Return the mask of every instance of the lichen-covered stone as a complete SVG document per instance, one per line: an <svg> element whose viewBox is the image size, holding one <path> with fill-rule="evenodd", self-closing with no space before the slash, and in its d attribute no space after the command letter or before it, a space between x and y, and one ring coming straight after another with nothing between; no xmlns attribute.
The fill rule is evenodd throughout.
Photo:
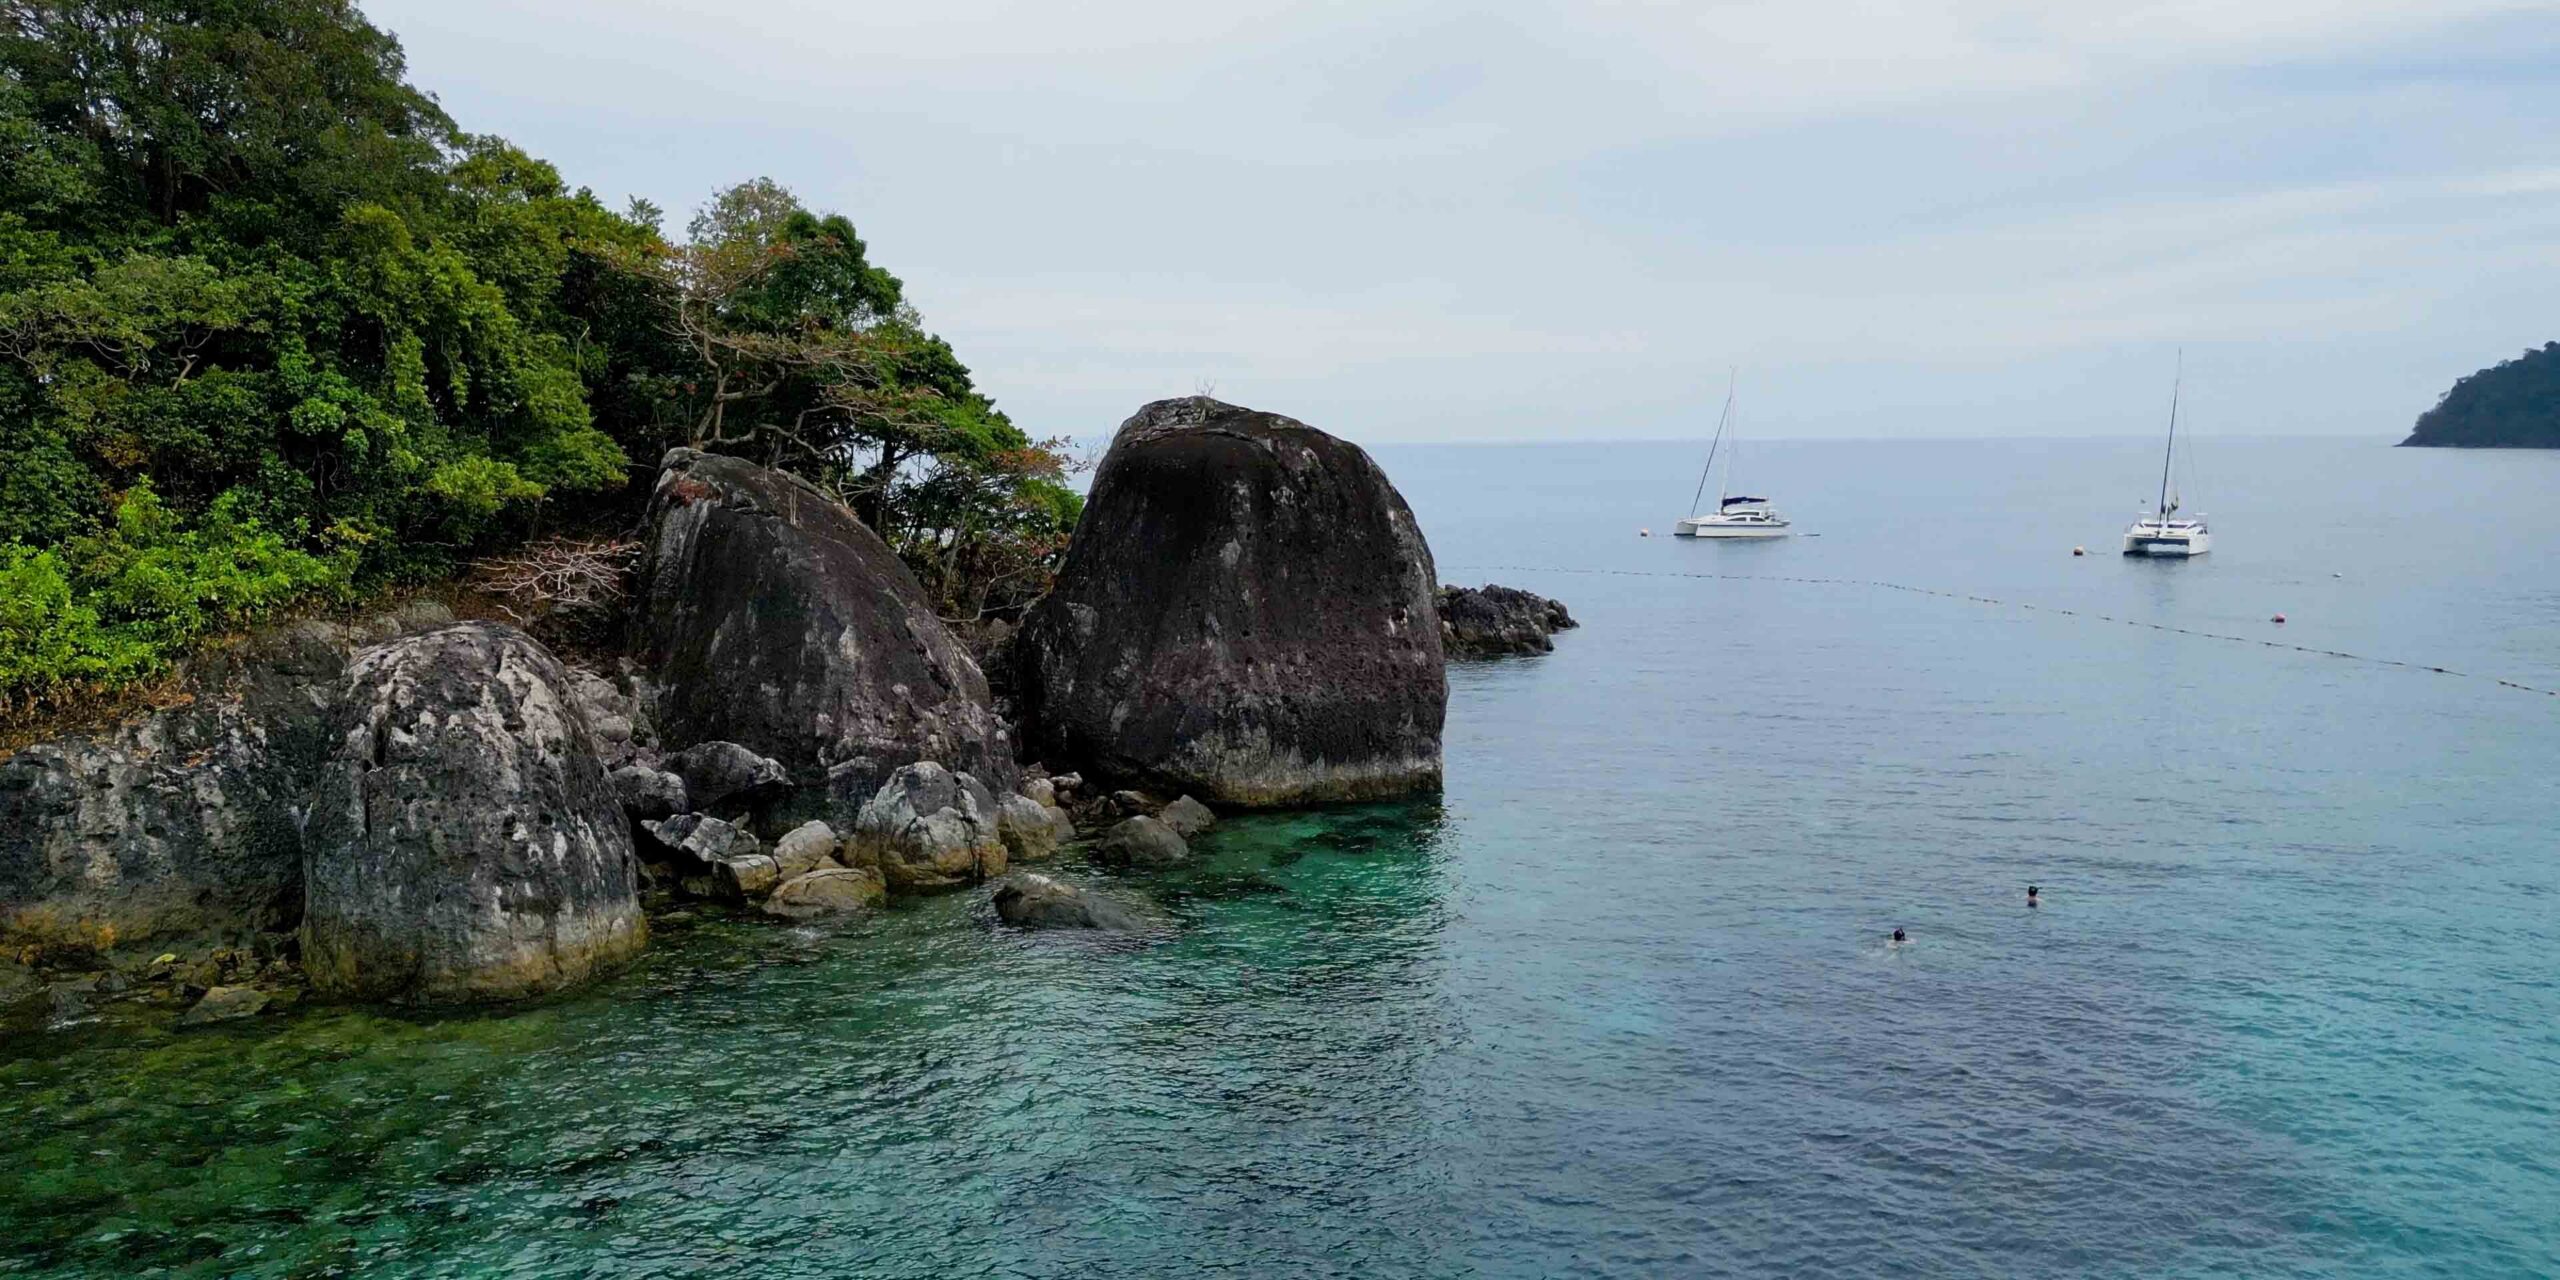
<svg viewBox="0 0 2560 1280"><path fill-rule="evenodd" d="M789 831L774 843L772 853L781 877L787 880L834 863L841 840L826 822L812 820Z"/></svg>
<svg viewBox="0 0 2560 1280"><path fill-rule="evenodd" d="M886 896L882 876L875 870L824 867L786 881L766 899L763 909L770 914L794 920L834 914L853 913L881 906Z"/></svg>
<svg viewBox="0 0 2560 1280"><path fill-rule="evenodd" d="M168 938L237 937L294 927L301 913L300 814L318 770L330 754L332 705L351 654L393 636L451 623L452 615L440 605L414 602L351 625L312 620L267 629L189 660L171 683L176 696L159 708L29 746L0 761L0 946L83 951Z"/></svg>
<svg viewBox="0 0 2560 1280"><path fill-rule="evenodd" d="M649 855L656 860L674 862L685 874L706 874L712 865L732 859L761 854L761 842L747 829L703 813L688 813L641 824L642 833L648 837Z"/></svg>
<svg viewBox="0 0 2560 1280"><path fill-rule="evenodd" d="M635 763L615 768L609 776L625 812L636 821L655 821L689 811L692 807L684 779L675 773Z"/></svg>
<svg viewBox="0 0 2560 1280"><path fill-rule="evenodd" d="M1216 817L1207 807L1191 796L1185 794L1159 810L1155 816L1187 841L1216 825Z"/></svg>
<svg viewBox="0 0 2560 1280"><path fill-rule="evenodd" d="M302 926L302 962L316 989L335 996L433 1003L524 996L571 985L636 953L645 942L631 832L558 661L514 627L474 621L396 640L361 653L348 668L340 709L338 747L315 789L303 848L307 907Z"/></svg>
<svg viewBox="0 0 2560 1280"><path fill-rule="evenodd" d="M796 786L861 801L899 766L921 760L938 760L1010 789L1016 768L1005 728L993 710L986 679L900 559L848 510L808 482L731 457L677 448L667 454L648 510L649 541L639 572L635 638L660 687L656 708L658 733L668 747L728 739L782 762Z"/></svg>
<svg viewBox="0 0 2560 1280"><path fill-rule="evenodd" d="M991 791L969 773L956 773L928 760L899 768L859 811L848 847L857 866L878 868L891 888L902 890L945 888L975 882L1004 873L1008 854L1000 834L996 802Z"/></svg>
<svg viewBox="0 0 2560 1280"><path fill-rule="evenodd" d="M791 784L791 774L782 764L734 742L719 740L698 743L666 758L665 767L683 779L691 808L706 812L741 812L777 795Z"/></svg>
<svg viewBox="0 0 2560 1280"><path fill-rule="evenodd" d="M1398 796L1438 785L1447 694L1431 553L1402 497L1360 448L1291 419L1196 397L1149 404L1122 426L1105 458L1053 591L1033 610L1016 642L1023 702L1042 758L1074 761L1103 778L1245 807Z"/></svg>
<svg viewBox="0 0 2560 1280"><path fill-rule="evenodd" d="M1025 794L1009 794L998 801L998 829L1012 861L1038 861L1052 856L1064 842L1075 835L1073 822L1063 811L1039 803Z"/></svg>

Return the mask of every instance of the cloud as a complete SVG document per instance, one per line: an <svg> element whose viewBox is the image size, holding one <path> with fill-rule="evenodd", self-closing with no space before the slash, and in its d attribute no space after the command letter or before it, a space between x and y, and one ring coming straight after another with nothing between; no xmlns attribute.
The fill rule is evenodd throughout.
<svg viewBox="0 0 2560 1280"><path fill-rule="evenodd" d="M644 194L680 212L721 184L765 172L848 214L995 395L1036 431L1096 432L1142 400L1215 378L1223 392L1380 438L1681 433L1729 362L1751 366L1791 427L1813 434L2107 429L2085 406L2146 395L2169 346L2190 344L2232 411L2280 428L2394 434L2453 377L2544 337L2555 261L2547 204L2560 176L2560 90L2517 67L2549 64L2560 30L2544 6L2330 0L2125 5L1819 3L1175 4L1154 0L831 7L757 0L552 5L539 18L494 0L402 0L367 7L409 44L414 72L470 127L508 134L609 195Z"/></svg>

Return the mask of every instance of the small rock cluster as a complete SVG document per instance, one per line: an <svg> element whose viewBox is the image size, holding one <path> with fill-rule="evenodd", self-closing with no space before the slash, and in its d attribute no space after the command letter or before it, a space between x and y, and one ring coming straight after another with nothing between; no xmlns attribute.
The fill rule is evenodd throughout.
<svg viewBox="0 0 2560 1280"><path fill-rule="evenodd" d="M1560 602L1514 588L1491 584L1477 589L1444 584L1435 598L1444 651L1453 658L1473 658L1546 653L1554 650L1553 633L1578 626Z"/></svg>

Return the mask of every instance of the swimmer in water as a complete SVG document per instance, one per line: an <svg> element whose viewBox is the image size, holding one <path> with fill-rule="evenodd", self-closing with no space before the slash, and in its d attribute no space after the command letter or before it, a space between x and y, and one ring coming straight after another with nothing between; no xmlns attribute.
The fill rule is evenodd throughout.
<svg viewBox="0 0 2560 1280"><path fill-rule="evenodd" d="M2026 902L2030 908L2040 907L2039 892L2038 886L2031 884L2027 887Z"/></svg>
<svg viewBox="0 0 2560 1280"><path fill-rule="evenodd" d="M1901 945L1908 941L1905 930L1901 927L1897 927L1893 932L1890 940L1893 945Z"/></svg>

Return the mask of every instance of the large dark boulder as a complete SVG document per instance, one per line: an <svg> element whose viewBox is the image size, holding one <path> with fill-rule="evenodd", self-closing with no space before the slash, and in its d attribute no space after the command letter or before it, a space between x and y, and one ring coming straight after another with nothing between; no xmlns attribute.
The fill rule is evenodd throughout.
<svg viewBox="0 0 2560 1280"><path fill-rule="evenodd" d="M1552 633L1578 626L1562 603L1519 589L1492 584L1479 588L1441 586L1436 602L1445 653L1452 657L1486 657L1545 653L1553 650Z"/></svg>
<svg viewBox="0 0 2560 1280"><path fill-rule="evenodd" d="M1016 642L1023 699L1043 759L1075 761L1107 781L1195 795L1215 804L1248 807L1397 796L1438 785L1447 694L1430 551L1402 497L1362 449L1295 420L1196 397L1151 403L1122 426L1105 458L1053 591L1033 610Z"/></svg>
<svg viewBox="0 0 2560 1280"><path fill-rule="evenodd" d="M190 659L169 684L171 696L114 724L73 732L28 746L0 762L0 948L86 951L183 938L226 940L294 927L301 912L300 809L330 748L333 701L350 656L362 647L453 620L442 606L416 602L355 623L309 620L272 627Z"/></svg>
<svg viewBox="0 0 2560 1280"><path fill-rule="evenodd" d="M337 996L429 1003L521 997L570 985L635 955L645 941L631 831L560 663L530 636L500 623L462 623L367 649L350 665L341 702L338 747L313 792L305 840L306 908L301 959L316 989Z"/></svg>
<svg viewBox="0 0 2560 1280"><path fill-rule="evenodd" d="M729 457L680 448L667 453L648 511L649 541L640 568L635 637L658 687L654 723L668 750L721 739L780 761L804 795L822 789L848 817L901 765L935 759L1007 790L1018 775L1006 729L992 709L987 681L898 556L846 508L805 480Z"/></svg>

